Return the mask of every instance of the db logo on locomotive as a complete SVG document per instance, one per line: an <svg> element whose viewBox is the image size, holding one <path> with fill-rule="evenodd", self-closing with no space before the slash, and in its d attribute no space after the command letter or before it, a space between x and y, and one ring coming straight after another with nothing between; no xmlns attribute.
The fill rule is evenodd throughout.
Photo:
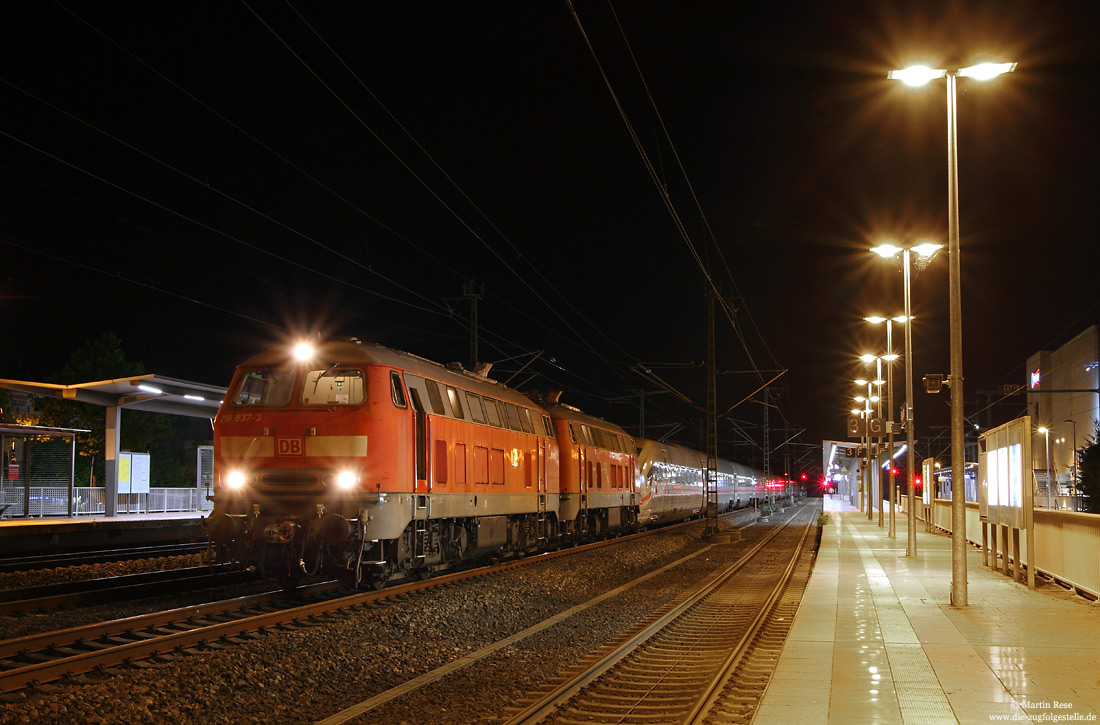
<svg viewBox="0 0 1100 725"><path fill-rule="evenodd" d="M281 456L303 456L303 439L299 437L276 437L276 455Z"/></svg>

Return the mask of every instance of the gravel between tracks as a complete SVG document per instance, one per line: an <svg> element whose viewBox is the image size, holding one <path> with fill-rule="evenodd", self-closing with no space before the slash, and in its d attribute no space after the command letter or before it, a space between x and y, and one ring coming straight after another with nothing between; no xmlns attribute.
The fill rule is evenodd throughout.
<svg viewBox="0 0 1100 725"><path fill-rule="evenodd" d="M247 643L185 657L154 668L127 670L87 685L66 684L51 692L7 695L0 704L0 723L46 723L312 723L532 625L654 569L702 549L700 526L653 536L600 551L584 553L434 590L426 596L391 599L314 626L269 634ZM635 622L723 564L731 563L743 545L719 544L691 561L583 614L429 685L423 692L384 705L355 721L374 723L491 723L493 713Z"/></svg>

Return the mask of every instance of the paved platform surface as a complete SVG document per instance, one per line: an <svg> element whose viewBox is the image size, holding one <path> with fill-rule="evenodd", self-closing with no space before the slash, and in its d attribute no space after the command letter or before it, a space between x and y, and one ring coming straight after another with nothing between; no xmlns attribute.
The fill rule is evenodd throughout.
<svg viewBox="0 0 1100 725"><path fill-rule="evenodd" d="M883 723L1100 722L1100 606L1046 583L1033 591L981 565L980 551L968 548L968 607L950 606L951 542L948 536L926 533L918 521L916 557L905 557L906 522L899 517L894 540L873 520L827 497L824 505L830 517L812 577L754 724Z"/></svg>

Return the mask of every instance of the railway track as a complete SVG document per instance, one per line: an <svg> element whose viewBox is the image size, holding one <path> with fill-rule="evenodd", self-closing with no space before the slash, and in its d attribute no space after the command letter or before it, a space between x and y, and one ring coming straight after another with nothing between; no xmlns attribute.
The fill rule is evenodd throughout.
<svg viewBox="0 0 1100 725"><path fill-rule="evenodd" d="M255 574L239 570L232 570L229 565L214 565L161 571L37 586L0 590L0 616L24 612L42 611L59 607L76 606L142 598L229 584L255 578Z"/></svg>
<svg viewBox="0 0 1100 725"><path fill-rule="evenodd" d="M432 579L391 586L383 590L338 595L348 590L339 582L324 582L299 589L293 602L281 591L165 611L0 641L0 692L9 692L61 680L80 681L80 675L150 658L163 660L189 654L206 647L218 647L242 642L269 629L315 625L361 606L384 599L408 596L420 591L493 574L628 541L648 534L644 533L441 576Z"/></svg>
<svg viewBox="0 0 1100 725"><path fill-rule="evenodd" d="M0 573L5 573L110 562L182 555L200 553L206 550L210 544L204 542L145 546L129 548L57 553L38 555L0 558Z"/></svg>
<svg viewBox="0 0 1100 725"><path fill-rule="evenodd" d="M802 593L787 588L796 570L807 577L813 551L806 545L813 520L805 510L746 554L739 562L660 612L629 637L544 689L530 702L520 704L505 721L510 724L539 722L586 723L601 722L668 723L750 722L787 632Z"/></svg>
<svg viewBox="0 0 1100 725"><path fill-rule="evenodd" d="M729 544L712 544L701 547L688 555L535 624L434 670L422 674L410 681L383 692L320 721L318 725L339 725L365 716L381 722L407 722L409 714L429 712L416 703L425 701L438 702L439 694L433 691L436 685L450 678L465 679L463 671L486 669L494 659L522 649L531 651L532 645L525 643L542 641L556 631L558 636L571 636L574 631L570 623L585 619L603 610L614 609L619 598L649 588L666 573L707 560L715 546L725 547ZM521 707L512 709L508 715L497 717L484 713L484 722L504 722ZM741 558L741 564L751 559L765 544L757 544L752 552ZM630 631L628 637L632 637L653 622L648 620ZM674 606L674 602L656 612L657 619ZM613 644L599 649L600 656L614 649ZM737 566L727 572L726 580L737 571ZM613 722L633 721L628 718L609 720Z"/></svg>

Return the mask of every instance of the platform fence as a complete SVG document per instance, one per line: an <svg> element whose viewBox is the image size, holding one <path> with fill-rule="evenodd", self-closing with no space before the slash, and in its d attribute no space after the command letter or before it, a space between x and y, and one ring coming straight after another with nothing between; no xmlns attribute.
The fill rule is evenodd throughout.
<svg viewBox="0 0 1100 725"><path fill-rule="evenodd" d="M1072 511L1065 508L1041 508L1033 508L1035 545L1035 567L1037 571L1093 597L1100 599L1100 515ZM975 545L982 546L982 523L977 503L966 502L966 539ZM947 533L952 533L951 501L947 499L935 499L930 522L935 528ZM1021 552L1027 552L1027 531L1022 531L1020 537ZM923 507L918 504L917 517L924 524ZM904 516L904 508L899 506L899 514ZM1024 564L1032 565L1023 554ZM1005 555L1004 551L998 548L998 554Z"/></svg>
<svg viewBox="0 0 1100 725"><path fill-rule="evenodd" d="M204 490L192 488L151 488L147 494L118 494L117 513L121 515L132 513L205 512L212 509L212 503L206 499ZM68 487L32 486L30 490L29 517L68 516ZM105 489L94 487L78 487L73 489L73 515L103 515L105 511ZM23 517L26 503L26 491L25 487L5 486L0 491L0 517L5 518Z"/></svg>

